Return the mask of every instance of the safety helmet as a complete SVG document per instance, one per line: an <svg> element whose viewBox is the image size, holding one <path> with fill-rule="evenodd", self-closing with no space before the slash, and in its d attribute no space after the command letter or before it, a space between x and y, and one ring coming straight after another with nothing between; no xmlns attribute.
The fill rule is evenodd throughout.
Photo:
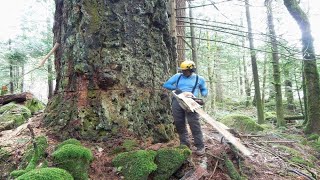
<svg viewBox="0 0 320 180"><path fill-rule="evenodd" d="M183 61L180 65L180 70L194 70L196 67L194 62L189 60L187 60Z"/></svg>

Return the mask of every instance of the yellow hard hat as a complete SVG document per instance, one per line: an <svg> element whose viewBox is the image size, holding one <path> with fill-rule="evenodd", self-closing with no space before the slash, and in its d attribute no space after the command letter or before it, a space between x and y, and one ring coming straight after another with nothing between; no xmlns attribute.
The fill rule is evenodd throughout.
<svg viewBox="0 0 320 180"><path fill-rule="evenodd" d="M192 70L196 68L195 63L194 62L189 60L187 60L183 61L180 65L180 70Z"/></svg>

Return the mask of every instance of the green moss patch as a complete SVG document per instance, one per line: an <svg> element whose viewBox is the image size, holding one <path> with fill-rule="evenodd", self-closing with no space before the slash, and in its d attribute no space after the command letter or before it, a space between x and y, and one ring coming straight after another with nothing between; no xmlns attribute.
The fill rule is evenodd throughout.
<svg viewBox="0 0 320 180"><path fill-rule="evenodd" d="M26 168L23 170L16 170L10 173L11 176L14 177L18 177L34 169L42 162L42 167L47 165L45 157L46 150L48 146L47 140L45 136L40 136L36 138L36 145L37 145L35 149L34 148L32 145L29 146L27 152L25 156L25 161L21 164L26 164Z"/></svg>
<svg viewBox="0 0 320 180"><path fill-rule="evenodd" d="M56 150L63 146L67 144L80 145L81 147L81 142L79 140L72 138L67 140L66 140L59 144L56 148Z"/></svg>
<svg viewBox="0 0 320 180"><path fill-rule="evenodd" d="M125 179L136 180L147 180L150 173L151 173L157 169L157 165L154 162L155 158L157 154L155 151L149 150L137 150L139 151L126 152L118 154L113 160L112 162L114 166L118 168L123 174L125 177Z"/></svg>
<svg viewBox="0 0 320 180"><path fill-rule="evenodd" d="M182 146L178 148L164 148L157 151L157 155L155 159L155 163L156 163L158 168L157 169L154 173L154 179L157 180L169 179L170 176L181 167L181 166L187 159L191 154L191 150L186 146Z"/></svg>
<svg viewBox="0 0 320 180"><path fill-rule="evenodd" d="M248 178L246 178L241 176L230 159L228 158L226 154L224 154L223 157L226 169L227 169L228 174L232 180L244 180Z"/></svg>
<svg viewBox="0 0 320 180"><path fill-rule="evenodd" d="M26 173L23 175L17 178L17 180L73 180L73 177L66 171L62 169L56 168L41 168L39 169L35 169Z"/></svg>
<svg viewBox="0 0 320 180"><path fill-rule="evenodd" d="M70 144L65 144L67 142L63 142L65 145L61 146L52 154L54 163L59 168L67 170L74 178L75 179L84 180L88 179L88 173L87 173L89 166L90 162L93 160L93 156L91 150L80 145ZM77 141L71 140L67 141L70 142L75 142Z"/></svg>
<svg viewBox="0 0 320 180"><path fill-rule="evenodd" d="M25 106L13 103L10 103L0 107L0 131L5 130L12 129L22 124L30 117L31 117L31 111L26 107Z"/></svg>
<svg viewBox="0 0 320 180"><path fill-rule="evenodd" d="M25 105L31 112L33 114L39 111L44 109L45 107L45 106L42 102L38 100L33 98L34 99L27 100L25 103Z"/></svg>
<svg viewBox="0 0 320 180"><path fill-rule="evenodd" d="M272 112L265 112L265 115L264 116L266 121L275 123L277 120L276 112L274 111L270 111Z"/></svg>
<svg viewBox="0 0 320 180"><path fill-rule="evenodd" d="M317 158L315 158L312 156L310 156L306 158L304 157L303 153L300 152L292 148L285 146L281 145L277 145L277 148L282 151L287 153L290 154L289 160L295 163L302 164L307 166L314 167L314 163L312 162L310 162ZM312 160L309 160L310 159Z"/></svg>
<svg viewBox="0 0 320 180"><path fill-rule="evenodd" d="M222 118L221 121L222 123L231 128L233 128L241 132L250 133L254 132L263 131L263 127L258 124L251 118L247 116L243 115L235 114L231 114L233 115L228 115Z"/></svg>
<svg viewBox="0 0 320 180"><path fill-rule="evenodd" d="M134 140L124 140L123 145L122 144L123 148L127 151L131 151L135 149L133 148L136 148L138 145L136 141Z"/></svg>
<svg viewBox="0 0 320 180"><path fill-rule="evenodd" d="M0 161L3 162L1 161L6 161L10 156L9 152L5 150L0 147Z"/></svg>

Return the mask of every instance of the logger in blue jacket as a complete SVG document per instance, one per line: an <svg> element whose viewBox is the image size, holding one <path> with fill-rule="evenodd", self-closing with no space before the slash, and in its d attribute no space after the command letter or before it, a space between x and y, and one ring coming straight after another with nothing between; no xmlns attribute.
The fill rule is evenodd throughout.
<svg viewBox="0 0 320 180"><path fill-rule="evenodd" d="M181 145L185 145L191 147L188 139L188 133L186 125L186 120L190 127L194 140L194 144L197 148L196 153L198 155L202 155L205 153L205 149L203 141L203 136L200 123L200 118L198 114L194 112L188 112L183 109L175 98L173 98L172 103L172 109L174 121L175 126L179 135L180 143ZM186 60L182 62L180 66L180 70L182 70L182 73L178 73L169 78L164 84L163 87L169 90L176 90L184 92L189 92L193 94L196 98L199 94L199 91L202 96L207 96L208 92L204 78L196 74L195 71L196 67L194 62Z"/></svg>

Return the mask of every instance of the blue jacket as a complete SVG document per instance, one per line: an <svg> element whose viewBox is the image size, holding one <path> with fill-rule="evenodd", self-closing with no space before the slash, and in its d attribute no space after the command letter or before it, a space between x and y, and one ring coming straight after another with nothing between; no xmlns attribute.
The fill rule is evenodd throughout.
<svg viewBox="0 0 320 180"><path fill-rule="evenodd" d="M196 76L197 76L194 72L191 76L187 77L185 76L181 73L177 73L167 80L163 85L163 87L169 90L172 90L179 89L183 92L192 92L192 90L195 85L196 81ZM198 81L197 85L193 94L196 96L198 96L199 92L199 88L202 96L207 96L208 92L208 88L207 90L205 79L201 76L198 75ZM176 83L177 83L179 77L180 77L181 75L181 77L178 83L178 88Z"/></svg>

